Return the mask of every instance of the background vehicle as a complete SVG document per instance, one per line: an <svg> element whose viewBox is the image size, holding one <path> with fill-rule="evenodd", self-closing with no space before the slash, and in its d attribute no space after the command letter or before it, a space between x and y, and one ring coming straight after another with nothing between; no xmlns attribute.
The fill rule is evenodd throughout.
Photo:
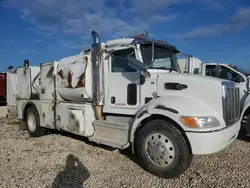
<svg viewBox="0 0 250 188"><path fill-rule="evenodd" d="M66 57L60 60L42 63L38 66L30 66L26 59L23 66L16 69L17 81L17 106L18 116L30 135L34 137L45 135L47 129L56 129L66 131L86 137L91 141L103 144L123 150L131 146L132 152L136 154L142 167L154 175L166 178L174 178L185 172L191 163L193 154L203 155L218 152L233 142L237 136L240 128L239 117L239 93L234 82L196 75L179 74L179 68L176 56L179 51L174 47L162 41L150 40L141 36L111 40L104 43L100 41L98 34L92 31L93 43L91 47L74 56ZM231 107L238 110L232 115ZM217 91L211 93L211 89Z"/></svg>
<svg viewBox="0 0 250 188"><path fill-rule="evenodd" d="M7 79L6 73L0 73L0 105L6 105L6 81L7 83L6 79Z"/></svg>
<svg viewBox="0 0 250 188"><path fill-rule="evenodd" d="M250 90L249 80L250 76L250 72L238 66L237 66L230 64L222 64L214 62L203 62L197 58L192 56L186 56L186 58L182 58L178 60L180 64L180 67L188 67L186 73L199 74L205 76L209 76L218 78L228 80L235 82L237 87L239 87L240 97L241 114L242 126L241 132L248 135L250 134L250 98L249 94ZM184 68L182 68L182 72L185 72Z"/></svg>
<svg viewBox="0 0 250 188"><path fill-rule="evenodd" d="M180 54L182 53L178 54L178 63L180 67L180 69L182 73L186 73L199 74L199 72L202 61L196 57L192 56L188 54ZM183 57L182 55L184 55L184 59Z"/></svg>

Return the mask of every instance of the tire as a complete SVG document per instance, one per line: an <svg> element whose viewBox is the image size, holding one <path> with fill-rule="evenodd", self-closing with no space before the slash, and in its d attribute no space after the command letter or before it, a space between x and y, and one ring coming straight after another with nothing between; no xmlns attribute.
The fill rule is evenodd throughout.
<svg viewBox="0 0 250 188"><path fill-rule="evenodd" d="M143 169L147 171L152 174L162 178L170 179L179 177L181 174L185 172L190 165L192 161L193 156L190 149L188 144L185 139L182 135L180 131L170 123L164 120L153 120L144 125L137 135L136 139L137 157L139 162ZM158 154L153 161L147 154L147 150L146 147L153 143L155 141L161 144L161 146L159 145L150 149L151 153ZM158 157L161 160L158 160L159 164L156 164L157 160ZM159 149L163 147L165 149Z"/></svg>
<svg viewBox="0 0 250 188"><path fill-rule="evenodd" d="M245 136L249 136L250 134L250 114L248 114L246 120L246 124L244 125L244 129L243 129L245 132Z"/></svg>
<svg viewBox="0 0 250 188"><path fill-rule="evenodd" d="M250 115L245 115L247 116L243 116L243 120L241 120L241 126L238 137L243 137L241 138L247 137L249 136L250 130Z"/></svg>
<svg viewBox="0 0 250 188"><path fill-rule="evenodd" d="M46 131L46 129L40 126L40 117L38 112L36 108L37 107L32 106L30 108L29 106L25 113L25 124L27 131L31 137L39 137L45 135Z"/></svg>

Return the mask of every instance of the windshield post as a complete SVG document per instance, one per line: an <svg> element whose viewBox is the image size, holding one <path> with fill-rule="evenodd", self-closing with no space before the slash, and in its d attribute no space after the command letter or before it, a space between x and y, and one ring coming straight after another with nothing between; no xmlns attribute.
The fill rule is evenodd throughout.
<svg viewBox="0 0 250 188"><path fill-rule="evenodd" d="M177 50L173 49L166 44L158 43L152 40L148 43L140 44L140 49L143 63L146 65L146 68L151 69L156 69L169 70L170 72L174 71L179 72L179 68L178 63L176 56Z"/></svg>
<svg viewBox="0 0 250 188"><path fill-rule="evenodd" d="M152 40L152 58L151 65L153 63L154 59L154 40Z"/></svg>

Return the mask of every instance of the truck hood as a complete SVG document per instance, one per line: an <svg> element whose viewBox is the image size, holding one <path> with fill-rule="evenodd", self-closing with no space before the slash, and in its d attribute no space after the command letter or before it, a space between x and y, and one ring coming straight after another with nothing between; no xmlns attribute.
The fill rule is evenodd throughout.
<svg viewBox="0 0 250 188"><path fill-rule="evenodd" d="M223 114L222 105L222 82L226 82L223 80L211 77L205 77L200 75L184 74L176 74L152 73L151 75L152 79L155 78L157 85L156 91L157 95L162 96L170 95L188 97L193 99L198 100L203 103L212 107L217 113L222 115ZM179 84L183 84L181 85L185 88L180 88L176 87Z"/></svg>

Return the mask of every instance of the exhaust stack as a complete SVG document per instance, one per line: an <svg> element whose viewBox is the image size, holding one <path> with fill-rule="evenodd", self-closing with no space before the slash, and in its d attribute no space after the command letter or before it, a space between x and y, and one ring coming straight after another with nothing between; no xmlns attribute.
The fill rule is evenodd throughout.
<svg viewBox="0 0 250 188"><path fill-rule="evenodd" d="M104 118L102 113L102 109L104 102L104 80L103 76L104 74L103 65L103 61L101 45L99 35L94 31L92 31L92 35L93 41L91 52L92 69L93 81L93 91L92 89L93 97L93 106L95 111L95 115L97 120L103 120Z"/></svg>
<svg viewBox="0 0 250 188"><path fill-rule="evenodd" d="M93 41L93 45L97 44L96 45L100 44L99 40L100 42L100 39L98 33L94 31L93 30L91 34L92 34Z"/></svg>

